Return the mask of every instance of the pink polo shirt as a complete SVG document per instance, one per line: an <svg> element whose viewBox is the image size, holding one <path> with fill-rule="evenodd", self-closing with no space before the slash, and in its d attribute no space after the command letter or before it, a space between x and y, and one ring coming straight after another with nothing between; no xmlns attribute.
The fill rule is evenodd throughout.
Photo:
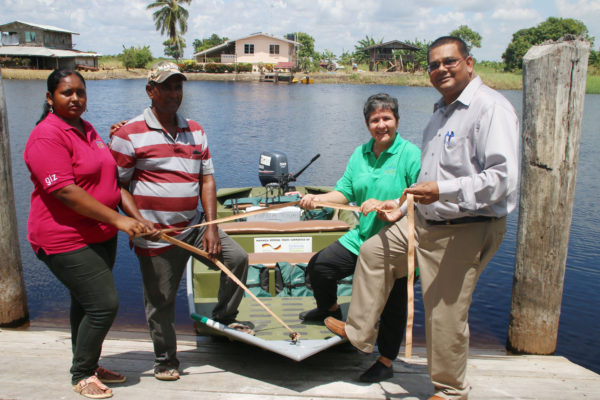
<svg viewBox="0 0 600 400"><path fill-rule="evenodd" d="M34 185L28 222L28 238L36 254L41 247L47 254L62 253L79 249L88 244L105 241L113 237L118 231L115 227L89 218L75 212L53 196L51 192L72 184L76 184L101 203L113 209L120 203L120 194L116 178L116 164L108 147L89 123L84 120L85 136L53 114L49 115L35 127L31 133L24 151L24 159L31 174L31 179Z"/></svg>

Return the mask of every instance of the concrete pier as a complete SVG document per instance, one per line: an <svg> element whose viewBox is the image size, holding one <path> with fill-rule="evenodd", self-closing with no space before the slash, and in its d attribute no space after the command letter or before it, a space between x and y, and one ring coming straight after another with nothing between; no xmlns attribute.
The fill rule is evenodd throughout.
<svg viewBox="0 0 600 400"><path fill-rule="evenodd" d="M146 332L113 331L104 343L101 365L125 374L128 379L126 383L113 385L114 399L239 399L243 400L288 399L427 399L434 391L428 378L424 348L413 349L413 358L408 361L401 359L394 361L394 378L380 384L367 384L356 381L358 377L375 359L375 355L364 355L356 351L349 345L342 345L313 356L299 363L266 351L240 343L195 336L179 336L179 355L183 377L177 382L163 382L156 380L152 373L152 345ZM468 376L473 388L469 399L598 399L600 392L600 376L559 356L512 356L500 351L472 349L469 360ZM71 390L69 370L72 356L69 331L56 328L35 326L25 329L0 329L0 400L45 399L84 399Z"/></svg>

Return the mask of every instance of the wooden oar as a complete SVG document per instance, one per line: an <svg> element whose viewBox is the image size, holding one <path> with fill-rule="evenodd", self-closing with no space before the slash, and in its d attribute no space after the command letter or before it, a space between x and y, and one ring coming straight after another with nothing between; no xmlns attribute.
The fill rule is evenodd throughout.
<svg viewBox="0 0 600 400"><path fill-rule="evenodd" d="M169 236L161 232L160 238L165 241L201 256L211 261L239 286L272 316L284 327L290 332L290 337L293 343L297 342L300 336L300 333L294 331L262 302L223 264L217 259L211 258L208 253L189 244Z"/></svg>
<svg viewBox="0 0 600 400"><path fill-rule="evenodd" d="M218 224L230 221L244 218L260 214L289 206L293 206L297 205L301 201L294 201L271 206L266 208L247 212L233 215L213 220L190 226L179 228L171 228L163 229L158 231L159 233L182 232L189 229L200 227L213 224Z"/></svg>
<svg viewBox="0 0 600 400"><path fill-rule="evenodd" d="M160 230L157 232L161 233L182 232L189 229L200 227L213 224L218 224L264 213L285 207L297 205L300 201L294 201L271 206L266 208L233 215L213 220L190 226L179 228L169 228ZM361 208L357 206L353 206L344 204L325 202L314 202L313 204L318 207L326 207L351 211L356 212L360 212ZM141 236L145 236L137 233L134 237Z"/></svg>
<svg viewBox="0 0 600 400"><path fill-rule="evenodd" d="M415 261L415 240L414 236L415 232L414 213L414 201L413 194L407 194L407 201L408 245L408 264L407 297L407 318L405 338L405 358L410 359L412 355L412 335L414 315L414 283Z"/></svg>
<svg viewBox="0 0 600 400"><path fill-rule="evenodd" d="M182 232L186 230L213 224L218 224L264 213L286 207L297 205L300 201L294 201L271 206L266 208L233 215L213 220L190 226L179 228L169 228L160 230L157 232L161 233ZM335 203L321 202L313 202L318 207L327 207L359 212L360 212L360 207ZM143 236L138 234L134 236Z"/></svg>
<svg viewBox="0 0 600 400"><path fill-rule="evenodd" d="M312 203L317 207L325 207L344 210L352 211L356 212L360 212L361 208L357 206L346 205L346 204L335 203L316 201Z"/></svg>
<svg viewBox="0 0 600 400"><path fill-rule="evenodd" d="M312 203L318 207L325 207L337 209L346 210L356 212L361 212L361 207L357 206L353 206L344 204L325 202L320 202L316 201ZM380 211L387 212L392 211L390 210L382 210Z"/></svg>

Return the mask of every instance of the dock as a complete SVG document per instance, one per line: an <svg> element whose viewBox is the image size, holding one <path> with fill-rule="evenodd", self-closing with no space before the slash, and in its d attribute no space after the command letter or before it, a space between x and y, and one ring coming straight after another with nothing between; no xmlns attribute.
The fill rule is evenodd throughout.
<svg viewBox="0 0 600 400"><path fill-rule="evenodd" d="M259 80L261 82L286 83L289 84L294 83L294 75L290 72L284 72L277 71L271 72L261 73Z"/></svg>
<svg viewBox="0 0 600 400"><path fill-rule="evenodd" d="M179 335L178 348L182 377L173 383L155 380L152 373L153 349L147 333L140 331L111 331L104 344L101 365L125 374L128 379L125 383L112 385L115 399L239 399L243 400L346 399L428 399L433 389L427 373L425 349L416 347L410 360L399 358L394 363L394 378L379 384L358 383L357 377L375 361L376 355L365 355L344 344L320 353L301 362L296 362L252 346L219 338L188 335ZM468 376L473 387L469 399L597 399L600 395L600 375L575 364L560 356L507 355L500 350L472 349L469 359ZM71 390L69 371L71 356L70 331L58 328L33 326L25 329L0 329L0 336L0 400L53 399L84 399Z"/></svg>

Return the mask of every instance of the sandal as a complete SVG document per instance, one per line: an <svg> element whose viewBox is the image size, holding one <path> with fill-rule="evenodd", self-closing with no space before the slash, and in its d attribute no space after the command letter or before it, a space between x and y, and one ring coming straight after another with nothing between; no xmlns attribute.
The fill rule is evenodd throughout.
<svg viewBox="0 0 600 400"><path fill-rule="evenodd" d="M168 381L174 381L179 379L180 375L177 369L169 365L159 365L154 368L154 377L159 380Z"/></svg>
<svg viewBox="0 0 600 400"><path fill-rule="evenodd" d="M227 325L229 329L233 329L240 332L249 334L250 335L255 336L255 332L247 325L236 321L231 323Z"/></svg>
<svg viewBox="0 0 600 400"><path fill-rule="evenodd" d="M95 399L102 399L109 398L113 396L112 390L98 380L97 376L94 375L87 378L83 379L73 386L73 390L78 393L85 397ZM94 387L101 390L103 393L93 393L92 390Z"/></svg>
<svg viewBox="0 0 600 400"><path fill-rule="evenodd" d="M98 366L95 372L95 374L101 382L107 384L122 383L126 381L126 377L123 375L114 371Z"/></svg>

